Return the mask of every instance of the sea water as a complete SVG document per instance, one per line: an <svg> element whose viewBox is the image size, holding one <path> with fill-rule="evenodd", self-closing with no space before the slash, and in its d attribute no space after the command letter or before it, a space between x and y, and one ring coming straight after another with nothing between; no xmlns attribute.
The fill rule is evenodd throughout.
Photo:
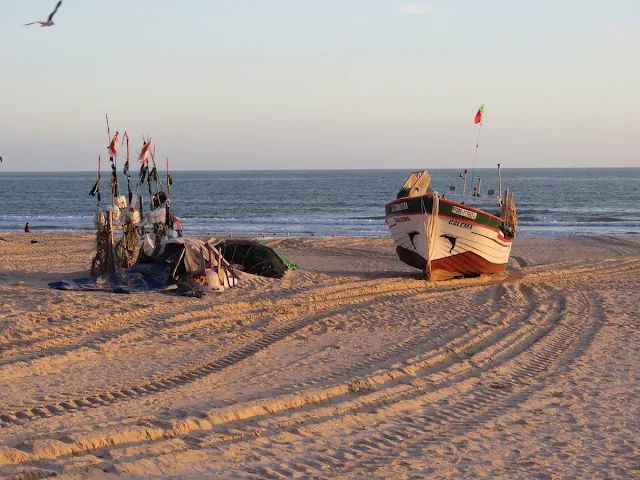
<svg viewBox="0 0 640 480"><path fill-rule="evenodd" d="M325 236L384 236L388 234L384 221L384 204L393 199L412 170L205 171L172 171L174 183L170 191L172 213L183 221L186 235L206 235ZM538 236L640 233L640 169L502 169L502 186L512 188L519 218L520 235ZM90 232L98 201L88 194L96 179L96 173L5 173L0 170L0 231L21 231L28 221L33 232L68 231ZM432 187L441 194L490 211L497 211L496 197L498 192L497 169L477 169L467 174L467 193L471 192L480 176L482 198L461 197L463 186L459 170L432 170ZM102 172L101 188L103 209L110 197L108 172ZM139 190L149 205L148 188L146 182ZM120 175L120 191L126 195L127 189L125 177ZM495 189L495 195L487 195L490 189ZM134 172L132 179L134 191L136 176ZM161 181L166 184L161 171Z"/></svg>

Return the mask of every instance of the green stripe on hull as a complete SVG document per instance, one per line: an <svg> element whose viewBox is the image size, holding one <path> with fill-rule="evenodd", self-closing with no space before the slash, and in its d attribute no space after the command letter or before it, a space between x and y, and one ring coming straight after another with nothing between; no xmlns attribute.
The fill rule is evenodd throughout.
<svg viewBox="0 0 640 480"><path fill-rule="evenodd" d="M492 216L479 210L466 208L464 205L458 205L441 200L439 206L439 214L454 217L463 220L470 220L476 223L487 226L494 229L500 229L502 222L500 219ZM469 214L475 214L475 218L470 218Z"/></svg>
<svg viewBox="0 0 640 480"><path fill-rule="evenodd" d="M391 215L397 216L398 215L431 212L433 199L430 197L425 196L423 197L403 198L386 204L385 209L385 213L387 217Z"/></svg>
<svg viewBox="0 0 640 480"><path fill-rule="evenodd" d="M482 211L457 204L441 199L439 205L439 214L444 215L465 221L471 221L497 230L501 228L502 223L500 219L493 216ZM392 216L400 216L404 214L431 213L432 210L433 200L431 196L425 196L421 197L417 197L398 199L385 205L385 213L387 217Z"/></svg>

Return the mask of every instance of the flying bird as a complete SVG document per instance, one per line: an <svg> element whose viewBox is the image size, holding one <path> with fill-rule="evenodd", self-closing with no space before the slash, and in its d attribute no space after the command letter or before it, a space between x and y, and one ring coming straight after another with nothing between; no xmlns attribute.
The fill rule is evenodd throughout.
<svg viewBox="0 0 640 480"><path fill-rule="evenodd" d="M40 24L42 28L43 27L47 27L55 25L54 21L53 23L53 18L62 3L62 0L59 0L54 10L49 16L47 20L48 21L39 21L33 22L23 25L24 26L36 24Z"/></svg>

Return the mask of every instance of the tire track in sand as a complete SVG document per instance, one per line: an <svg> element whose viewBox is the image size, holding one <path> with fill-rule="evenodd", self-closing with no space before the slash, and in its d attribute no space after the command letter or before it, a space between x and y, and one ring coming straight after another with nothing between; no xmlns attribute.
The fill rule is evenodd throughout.
<svg viewBox="0 0 640 480"><path fill-rule="evenodd" d="M468 381L466 392L457 387L454 402L437 401L433 393L425 395L420 401L420 405L412 405L412 410L417 412L391 428L378 430L376 435L362 438L336 449L330 454L321 454L323 445L313 445L316 453L308 454L310 445L305 446L306 454L284 464L277 462L275 457L270 455L259 458L263 464L241 470L261 478L275 478L299 476L326 478L329 471L332 475L358 473L380 464L377 458L388 458L402 450L407 451L415 455L423 454L427 446L441 442L445 439L468 432L511 409L516 407L530 396L536 389L531 383L541 378L563 359L565 363L573 361L587 348L600 326L592 320L593 316L584 316L580 307L587 307L587 312L602 308L598 299L582 296L582 302L573 301L571 317L566 319L530 348L524 350L505 364L491 370L491 381L478 386L477 380ZM267 453L262 447L259 452Z"/></svg>
<svg viewBox="0 0 640 480"><path fill-rule="evenodd" d="M36 337L0 344L0 358L9 358L0 362L0 366L23 361L35 360L85 347L94 348L103 343L115 340L134 331L139 337L146 333L156 339L159 324L168 329L207 319L215 322L223 319L216 316L227 318L256 319L270 316L287 307L301 307L312 304L316 308L329 304L335 299L354 297L353 293L364 289L373 293L385 293L393 291L411 290L415 291L424 286L424 282L393 281L381 287L378 280L365 280L339 284L318 289L311 295L307 292L269 302L263 300L235 302L211 306L196 306L180 313L175 312L182 307L171 304L168 312L164 313L153 306L103 317L88 324L78 324L72 321L64 321L58 326L35 331L38 340L34 343ZM472 288L477 282L473 282L466 285L457 285L444 290L467 288ZM79 342L71 343L73 336L81 337ZM113 327L105 331L100 330L106 326ZM20 348L29 349L24 353ZM239 310L245 314L236 314ZM100 332L96 335L90 335L94 332ZM443 291L441 288L433 291ZM63 345L56 346L56 342Z"/></svg>
<svg viewBox="0 0 640 480"><path fill-rule="evenodd" d="M182 366L179 373L161 378L145 380L133 386L118 387L90 395L57 401L53 403L39 405L15 411L0 413L0 427L27 422L55 415L60 415L88 408L127 401L175 388L188 384L229 367L245 359L317 321L326 314L321 311L320 313L296 320L278 328L218 359L202 362L196 367ZM378 301L382 298L391 297L404 297L412 295L417 288L407 291L406 286L393 284L385 287L376 286L366 289L359 288L357 293L347 294L340 290L323 301L333 309L342 308L345 304L352 305L366 301ZM289 307L293 312L288 311L286 316L297 318L301 312L307 312L309 305L320 305L319 301L312 298L301 308ZM436 290L435 295L441 295L452 289L477 288L475 282L468 285L462 285ZM205 360L213 356L220 356L216 351Z"/></svg>
<svg viewBox="0 0 640 480"><path fill-rule="evenodd" d="M156 428L155 440L173 438L177 434L183 436L187 435L189 443L199 448L203 448L224 443L250 439L260 436L264 439L276 434L278 430L305 427L305 424L317 424L318 419L326 418L330 422L336 415L336 400L346 405L339 407L340 415L357 413L357 411L370 409L377 404L385 405L392 401L391 397L387 398L362 399L362 395L375 396L376 392L367 388L366 381L360 384L356 381L339 388L327 391L324 395L316 391L308 394L308 398L303 394L287 398L275 399L269 404L249 405L241 409L226 413L218 411L203 413L197 418L182 420L172 425L165 422L151 422ZM289 412L307 407L319 410L311 418L291 418ZM232 428L227 434L218 432L220 426L235 418L240 418L244 426ZM401 385L403 391L392 400L397 403L409 401L406 394L415 392L416 388L412 386L406 389ZM451 345L446 345L439 353L441 360L464 350L452 351ZM475 335L469 334L465 341L458 340L459 347L473 342L469 342ZM391 383L391 388L395 384L383 375L379 375L380 384ZM264 425L264 415L271 418L272 425L268 427ZM516 342L516 346L532 340L530 335L525 335L526 339ZM245 425L249 420L260 422L259 427ZM187 434L194 430L201 432L197 438ZM207 430L215 429L215 434L200 436ZM505 361L506 357L492 363L494 367ZM108 438L108 443L113 446L113 438ZM164 429L162 433L157 432L162 424ZM324 406L328 401L332 402L328 408ZM301 413L309 417L309 411ZM448 388L449 394L456 389ZM282 418L278 416L287 411ZM359 398L352 401L354 395ZM482 353L487 349L479 349Z"/></svg>
<svg viewBox="0 0 640 480"><path fill-rule="evenodd" d="M110 439L109 442L113 443L112 439L111 441ZM37 411L36 413L38 413Z"/></svg>
<svg viewBox="0 0 640 480"><path fill-rule="evenodd" d="M577 318L561 319L558 326L545 334L538 343L534 343L518 354L506 360L503 371L485 364L484 375L494 375L496 380L480 387L472 383L473 377L464 379L452 388L451 378L425 393L424 409L430 408L437 400L434 392L448 391L446 398L463 393L462 397L448 406L442 406L433 412L427 410L424 416L413 417L411 422L407 421L403 428L381 431L389 436L385 442L395 448L403 448L435 439L433 428L439 427L446 434L446 428L460 428L456 422L465 422L473 427L473 421L480 424L484 421L482 415L499 411L502 404L511 409L520 402L518 395L523 390L533 388L530 383L535 383L560 360L566 362L571 361L572 352L566 352L567 347L578 353L584 349L597 330L598 325L581 325ZM282 474L323 476L326 472L325 467L340 469L347 465L352 472L359 468L357 462L367 465L375 455L387 453L385 443L370 438L361 440L371 442L373 446L358 442L361 452L355 449L356 443L350 444L343 462L340 458L326 461L324 456L319 456L313 465L300 466L297 461L283 466L273 463L272 458L265 456L253 473L268 477L277 476ZM570 279L568 273L556 279L551 271L548 275L532 274L536 281L545 280L548 285L580 283L592 277L593 273L585 269L578 278ZM619 273L636 269L638 265L618 265L608 269L601 269L596 275ZM568 296L569 312L575 317L575 298ZM485 396L478 396L471 390L475 387L487 392ZM415 406L417 401L414 397L409 404ZM413 426L418 418L417 429ZM591 300L592 304L597 304L597 300ZM240 437L247 441L251 437ZM166 435L158 438L171 438Z"/></svg>
<svg viewBox="0 0 640 480"><path fill-rule="evenodd" d="M189 430L184 427L184 425L179 425L174 426L172 431L166 431L162 434L157 433L158 428L155 428L156 434L151 436L156 439L169 438L173 437L178 431L182 434L184 434ZM272 411L275 415L283 409L280 407L274 406L273 408L265 407L261 409L255 407L247 407L248 412L241 413L237 413L237 416L246 420L251 409L256 410L264 414L265 411ZM348 393L347 398L352 394L358 392L351 384L345 393ZM295 408L295 399L292 401L287 401L286 408L288 410ZM213 443L211 438L205 438L198 441L202 444L208 444ZM113 438L104 437L104 440L107 444L112 445L116 443ZM204 430L204 421L200 416L200 422L197 426L197 430ZM145 430L145 434L139 434L143 437L149 437L149 432ZM447 347L443 350L449 350ZM156 425L153 422L152 425Z"/></svg>
<svg viewBox="0 0 640 480"><path fill-rule="evenodd" d="M256 321L271 318L274 323L284 313L320 311L325 308L335 309L335 300L340 300L343 306L347 300L359 298L364 301L376 293L382 301L388 295L421 290L421 282L413 282L409 289L404 282L393 282L382 287L376 281L364 281L321 289L324 294L320 295L286 298L264 304L264 302L241 302L190 310L181 314L162 316L156 315L151 319L142 317L138 311L135 315L138 319L131 325L119 330L110 330L97 335L87 336L86 332L80 337L80 341L70 345L49 348L34 352L31 344L28 352L15 354L13 357L0 362L0 367L13 364L34 361L55 356L64 356L73 351L84 348L94 349L96 354L108 344L118 347L123 346L121 340L138 341L153 339L154 342L163 337L173 341L170 337L174 331L182 336L182 340L199 341L204 337L211 336L217 337L237 331L233 326L234 322L250 320L254 323L247 326L244 330L251 330L259 328ZM486 288L486 284L474 282L441 289L435 289L425 295L438 296L450 290ZM206 328L196 335L188 332L194 327L205 327L213 324L214 330ZM248 333L240 332L237 339L248 338Z"/></svg>

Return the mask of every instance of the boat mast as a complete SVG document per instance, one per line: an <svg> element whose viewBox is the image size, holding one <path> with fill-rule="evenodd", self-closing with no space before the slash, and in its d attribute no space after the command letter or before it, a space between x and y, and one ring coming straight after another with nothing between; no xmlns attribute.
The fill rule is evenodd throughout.
<svg viewBox="0 0 640 480"><path fill-rule="evenodd" d="M463 173L460 173L460 177L463 178L463 197L466 193L467 176L468 170L466 169L465 168Z"/></svg>
<svg viewBox="0 0 640 480"><path fill-rule="evenodd" d="M497 165L498 169L498 178L499 184L498 197L499 205L502 205L502 187L501 170L499 162Z"/></svg>
<svg viewBox="0 0 640 480"><path fill-rule="evenodd" d="M467 169L465 169L464 172L464 178L463 193L463 197L466 193L467 175Z"/></svg>

